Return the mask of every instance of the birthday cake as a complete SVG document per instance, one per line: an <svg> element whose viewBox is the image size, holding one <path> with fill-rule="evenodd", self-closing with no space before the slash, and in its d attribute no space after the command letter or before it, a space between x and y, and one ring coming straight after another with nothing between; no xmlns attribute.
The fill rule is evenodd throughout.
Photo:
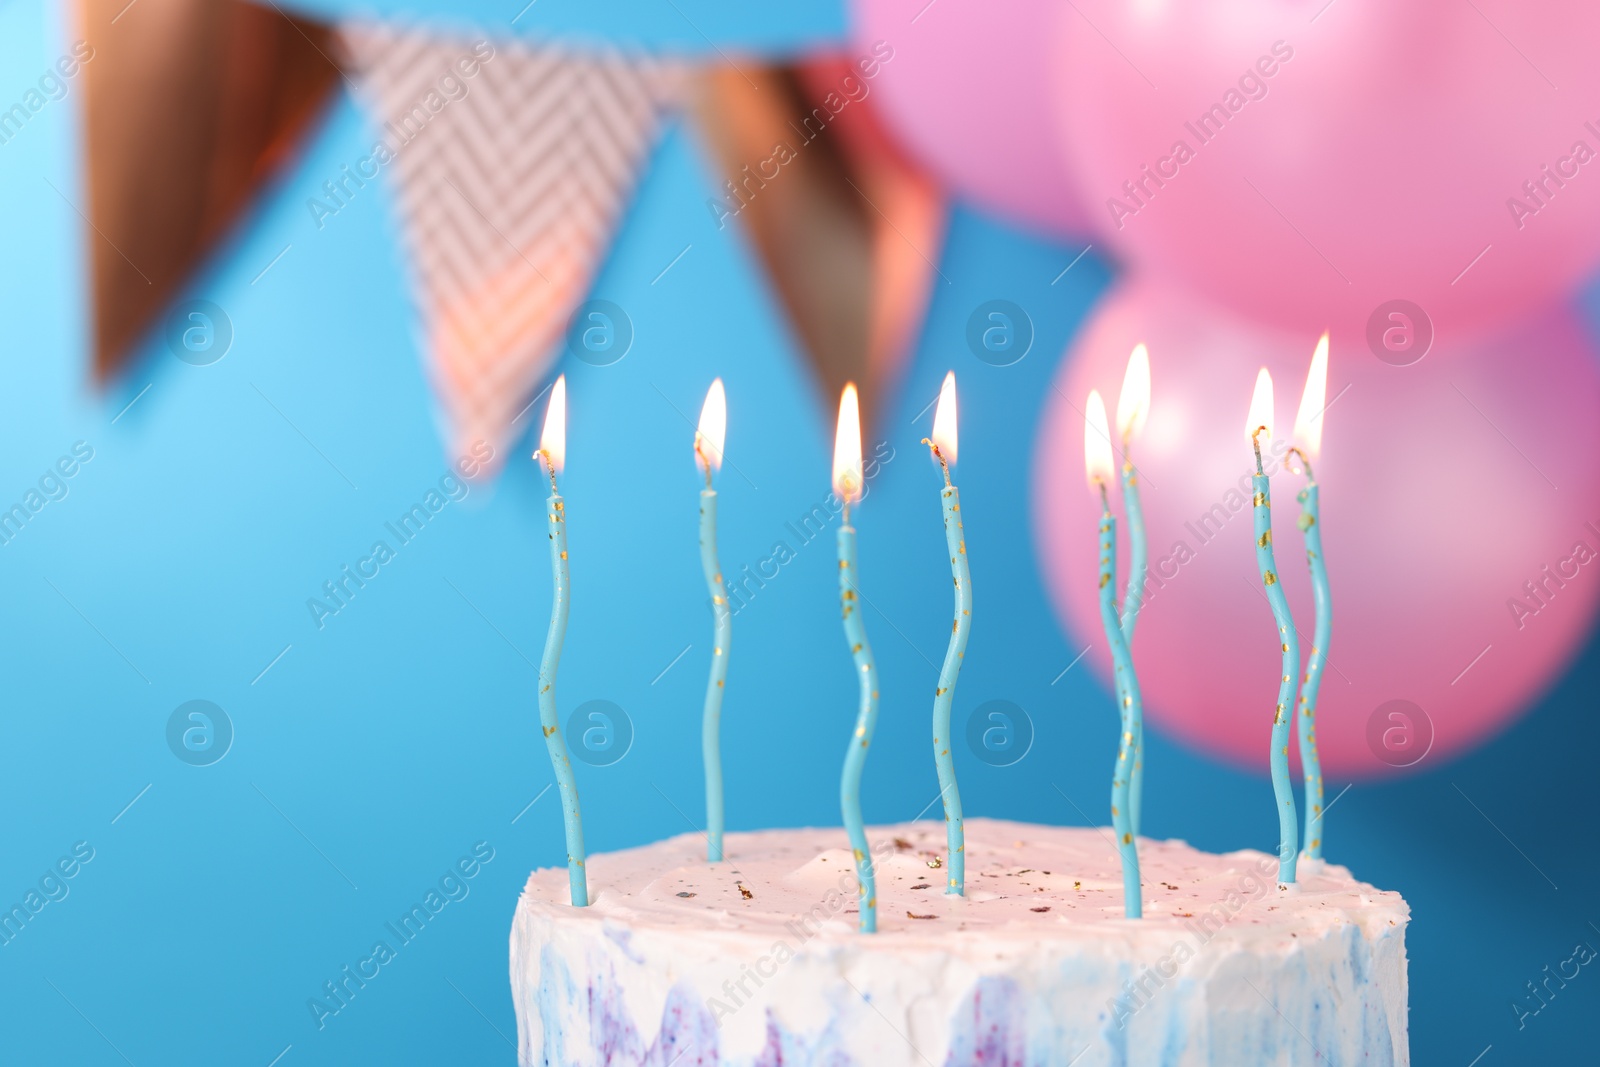
<svg viewBox="0 0 1600 1067"><path fill-rule="evenodd" d="M943 822L869 828L877 874L878 933L859 933L854 861L838 828L727 834L725 862L706 863L704 838L693 834L588 860L591 906L571 907L565 868L534 871L519 901L509 949L521 1064L567 1067L1030 1067L1347 1065L1408 1065L1406 927L1410 910L1399 895L1360 883L1343 867L1303 860L1297 886L1279 888L1276 859L1256 850L1210 855L1178 841L1140 840L1145 917L1125 919L1120 861L1110 830L973 819L966 821L966 896L945 894Z"/></svg>

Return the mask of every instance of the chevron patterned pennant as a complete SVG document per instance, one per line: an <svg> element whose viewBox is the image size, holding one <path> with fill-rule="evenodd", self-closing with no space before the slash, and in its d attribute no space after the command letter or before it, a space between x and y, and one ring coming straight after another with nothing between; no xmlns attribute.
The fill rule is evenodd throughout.
<svg viewBox="0 0 1600 1067"><path fill-rule="evenodd" d="M686 83L684 70L670 61L515 42L455 38L360 23L340 29L350 69L382 135L373 159L391 174L411 261L412 282L448 438L459 455L485 440L503 457L534 388L557 355L570 317L587 293L670 108L678 102Z"/></svg>

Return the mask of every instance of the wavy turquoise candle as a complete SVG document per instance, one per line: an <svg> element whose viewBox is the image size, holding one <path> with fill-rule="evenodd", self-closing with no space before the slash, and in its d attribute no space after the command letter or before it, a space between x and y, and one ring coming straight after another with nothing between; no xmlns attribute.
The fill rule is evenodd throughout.
<svg viewBox="0 0 1600 1067"><path fill-rule="evenodd" d="M858 676L859 698L856 725L847 750L841 782L840 796L843 819L852 848L857 871L860 900L859 929L864 933L876 932L876 897L874 868L861 811L860 786L868 748L874 734L878 712L878 682L875 662L866 635L858 596L856 530L848 524L848 503L845 508L844 521L838 532L839 577L843 624Z"/></svg>
<svg viewBox="0 0 1600 1067"><path fill-rule="evenodd" d="M939 445L924 439L941 468L945 483L941 495L946 539L954 583L954 617L951 635L936 688L933 711L933 740L936 765L947 826L947 894L964 895L964 831L961 801L951 749L951 715L954 689L958 679L971 627L971 583L960 512L959 493L950 480L949 467Z"/></svg>
<svg viewBox="0 0 1600 1067"><path fill-rule="evenodd" d="M1288 603L1277 575L1272 539L1270 484L1262 466L1259 435L1268 428L1262 424L1251 434L1256 460L1256 473L1253 478L1253 513L1257 560L1265 590L1278 630L1282 654L1282 671L1271 736L1270 769L1280 826L1279 883L1295 883L1298 851L1298 828L1288 755L1296 675L1299 670L1299 653L1297 635Z"/></svg>
<svg viewBox="0 0 1600 1067"><path fill-rule="evenodd" d="M539 672L539 713L563 808L571 900L573 907L585 907L588 903L585 868L586 858L578 793L568 751L560 729L556 705L555 688L569 612L570 581L563 498L557 489L554 466L549 452L541 450L551 479L552 493L548 500L549 537L554 589L551 619Z"/></svg>
<svg viewBox="0 0 1600 1067"><path fill-rule="evenodd" d="M855 729L847 748L840 786L841 811L857 869L859 902L859 931L872 934L877 930L875 874L861 810L860 786L867 753L875 730L878 713L878 681L875 663L865 632L857 574L856 530L850 525L850 503L859 497L864 484L859 401L855 385L848 382L841 394L833 463L835 492L842 501L842 521L837 538L840 595L844 631L851 650L859 685L858 711Z"/></svg>
<svg viewBox="0 0 1600 1067"><path fill-rule="evenodd" d="M720 468L726 425L726 402L721 378L717 378L708 391L695 437L695 457L705 476L706 486L700 495L699 542L702 569L710 595L714 619L713 649L702 720L702 752L705 778L708 862L720 862L724 857L724 800L720 745L720 725L731 639L731 612L717 554L717 495L712 486L713 470Z"/></svg>
<svg viewBox="0 0 1600 1067"><path fill-rule="evenodd" d="M1319 489L1306 454L1298 448L1290 448L1300 458L1309 484L1297 495L1302 508L1298 523L1303 535L1312 582L1315 618L1313 641L1301 686L1296 724L1303 770L1306 808L1305 825L1305 854L1311 859L1321 859L1323 852L1323 813L1324 785L1315 731L1318 702L1331 628L1331 607L1330 592L1321 539Z"/></svg>
<svg viewBox="0 0 1600 1067"><path fill-rule="evenodd" d="M1130 571L1121 611L1121 631L1130 656L1134 633L1144 596L1147 573L1147 545L1137 473L1129 457L1129 443L1125 435L1121 482L1130 542ZM1144 741L1141 702L1133 695L1131 707L1135 730L1134 752L1129 801L1131 832L1136 839L1140 834L1144 769ZM1131 695L1124 691L1118 694L1127 700Z"/></svg>
<svg viewBox="0 0 1600 1067"><path fill-rule="evenodd" d="M1122 446L1121 484L1130 544L1130 568L1121 610L1121 631L1130 656L1137 622L1145 597L1147 574L1147 543L1137 471L1131 459L1131 440L1142 428L1149 411L1151 395L1150 363L1146 345L1139 343L1131 352L1118 400L1116 423ZM1132 833L1136 839L1141 833L1142 800L1145 750L1141 706L1136 694L1131 696L1131 707L1135 733L1129 804ZM1119 699L1130 699L1130 694L1119 689Z"/></svg>
<svg viewBox="0 0 1600 1067"><path fill-rule="evenodd" d="M1123 874L1125 918L1139 918L1143 915L1137 838L1132 824L1131 793L1139 730L1134 719L1134 709L1140 705L1140 692L1116 603L1116 524L1107 499L1107 484L1113 473L1113 453L1104 403L1097 389L1089 392L1085 407L1085 459L1089 485L1098 492L1102 506L1098 544L1099 558L1098 597L1103 627L1112 658L1120 724L1117 758L1112 771L1111 812Z"/></svg>
<svg viewBox="0 0 1600 1067"><path fill-rule="evenodd" d="M720 754L720 724L731 636L731 613L717 556L716 531L717 493L708 487L701 494L699 540L702 566L712 601L714 620L713 652L702 720L702 748L705 776L707 822L707 859L713 863L723 860L724 805L722 772Z"/></svg>
<svg viewBox="0 0 1600 1067"><path fill-rule="evenodd" d="M1111 652L1118 696L1121 728L1116 762L1114 766L1111 801L1113 825L1121 858L1124 884L1125 918L1139 918L1143 915L1138 850L1131 817L1132 772L1138 732L1132 718L1132 709L1139 701L1139 688L1123 633L1116 603L1115 560L1116 552L1116 522L1105 499L1105 484L1100 481L1103 509L1099 529L1099 601L1103 625Z"/></svg>

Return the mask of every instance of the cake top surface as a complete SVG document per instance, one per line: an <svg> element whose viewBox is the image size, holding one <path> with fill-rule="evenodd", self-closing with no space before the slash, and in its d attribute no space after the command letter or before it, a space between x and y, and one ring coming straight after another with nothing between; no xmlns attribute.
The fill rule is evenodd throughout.
<svg viewBox="0 0 1600 1067"><path fill-rule="evenodd" d="M1407 922L1409 910L1399 895L1356 881L1344 867L1301 859L1298 886L1279 889L1276 858L1252 849L1212 855L1175 840L1140 839L1144 920L1124 919L1121 866L1111 829L1062 827L986 819L965 821L966 895L946 894L945 824L931 821L868 828L875 863L880 944L948 945L953 937L1017 944L1066 938L1140 942L1152 932L1173 934L1201 926L1234 942L1278 942L1324 934L1343 924L1356 924L1370 937ZM569 906L566 868L537 870L527 882L521 907L558 915L562 920L717 935L777 936L800 920L825 939L855 938L858 909L854 862L844 832L839 828L808 828L727 834L724 863L707 863L703 834L687 834L637 848L589 857L590 907L581 910Z"/></svg>

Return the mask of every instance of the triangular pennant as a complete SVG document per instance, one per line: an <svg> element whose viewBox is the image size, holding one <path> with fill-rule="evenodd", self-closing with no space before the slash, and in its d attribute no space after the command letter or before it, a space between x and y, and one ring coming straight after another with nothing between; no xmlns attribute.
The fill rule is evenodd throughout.
<svg viewBox="0 0 1600 1067"><path fill-rule="evenodd" d="M569 320L590 286L682 80L678 65L667 61L520 43L451 40L385 26L362 24L341 29L358 83L380 127L395 185L432 375L454 447L464 452L480 439L494 445L498 456L518 431L513 424L554 357Z"/></svg>
<svg viewBox="0 0 1600 1067"><path fill-rule="evenodd" d="M925 313L944 232L946 204L937 184L900 152L884 131L869 101L873 63L829 53L792 66L712 68L702 78L696 114L725 175L718 217L725 225L740 224L751 237L818 377L824 410L831 412L844 382L854 379L862 389L867 419L880 399L892 390Z"/></svg>
<svg viewBox="0 0 1600 1067"><path fill-rule="evenodd" d="M114 372L189 275L227 234L302 134L340 76L330 59L330 31L267 7L231 0L82 0L83 48L77 53L86 87L87 236L93 275L95 368L102 379Z"/></svg>

